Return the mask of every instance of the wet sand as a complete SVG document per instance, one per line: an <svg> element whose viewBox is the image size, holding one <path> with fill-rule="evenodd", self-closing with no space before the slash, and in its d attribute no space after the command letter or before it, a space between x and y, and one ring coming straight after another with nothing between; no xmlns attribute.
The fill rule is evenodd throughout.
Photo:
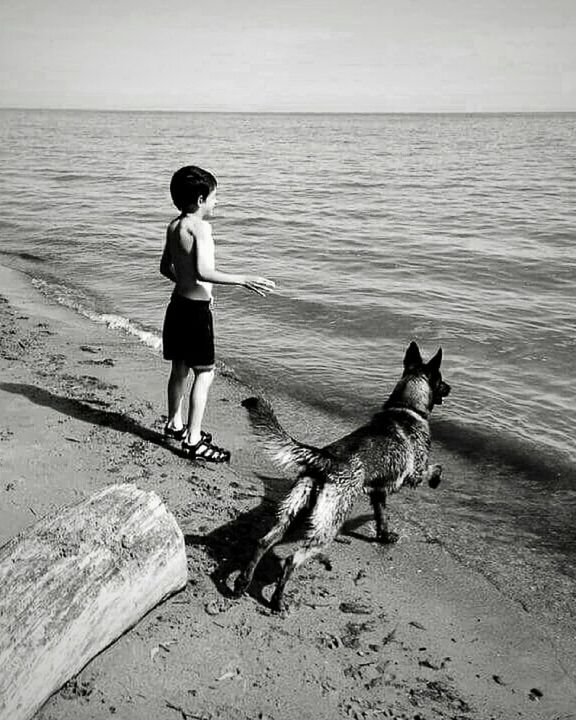
<svg viewBox="0 0 576 720"><path fill-rule="evenodd" d="M231 580L250 554L255 540L273 521L274 504L291 482L269 464L256 445L239 401L252 392L222 368L212 389L205 425L234 454L230 466L201 465L184 459L162 439L165 385L168 367L159 356L129 336L109 330L48 301L15 271L0 267L0 544L48 512L76 501L111 483L128 482L158 493L176 517L185 535L190 578L187 588L161 605L89 664L46 703L37 720L98 720L115 716L123 720L236 719L284 720L307 717L314 720L395 718L399 720L544 718L554 720L576 718L575 638L559 637L558 626L511 598L466 562L450 553L448 540L410 518L409 505L400 497L391 504L392 520L402 539L393 549L372 544L368 502L360 500L340 540L329 549L330 563L313 561L298 572L288 590L289 609L282 615L272 614L266 604L288 544L264 560L250 596L237 600L230 597ZM332 439L334 431L312 416L299 427L299 437L315 442Z"/></svg>

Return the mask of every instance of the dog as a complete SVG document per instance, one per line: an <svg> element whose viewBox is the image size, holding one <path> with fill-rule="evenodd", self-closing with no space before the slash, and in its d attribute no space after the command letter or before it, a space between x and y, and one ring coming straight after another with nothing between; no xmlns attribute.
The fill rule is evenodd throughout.
<svg viewBox="0 0 576 720"><path fill-rule="evenodd" d="M451 389L441 376L442 348L425 364L418 345L412 341L405 353L402 376L381 409L368 423L323 448L318 448L298 442L281 427L270 405L262 399L253 397L243 401L253 429L275 461L282 466L296 470L298 476L291 490L279 507L277 524L258 541L253 557L234 583L234 594L239 597L249 589L256 568L265 553L281 540L297 515L304 511L309 512L309 521L304 540L292 555L286 559L270 603L274 611L282 610L285 587L294 570L314 556L319 554L334 540L352 509L355 500L363 491L369 495L374 515L377 542L395 543L399 535L389 530L385 511L387 496L400 490L403 486L416 487L425 479L433 489L439 485L442 471L441 465L428 466L431 444L429 417L434 405L440 405Z"/></svg>

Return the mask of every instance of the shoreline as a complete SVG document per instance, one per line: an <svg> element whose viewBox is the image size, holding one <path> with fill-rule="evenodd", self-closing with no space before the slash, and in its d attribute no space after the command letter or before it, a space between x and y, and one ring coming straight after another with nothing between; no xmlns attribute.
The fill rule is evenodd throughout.
<svg viewBox="0 0 576 720"><path fill-rule="evenodd" d="M532 430L530 435L521 432L513 433L509 429L497 430L486 421L455 414L451 402L448 411L437 410L432 417L435 444L454 454L463 455L481 464L490 455L495 455L499 463L510 467L531 478L538 478L554 490L558 479L571 488L576 480L576 457L570 448L539 439ZM118 311L100 296L97 301L93 289L88 292L75 283L62 282L53 274L37 266L33 267L22 265L21 260L40 261L38 256L0 251L0 265L4 264L2 254L16 262L5 265L26 276L49 304L58 304L112 331L134 336L140 343L154 351L160 351L162 312L158 315L156 324L134 318L129 314ZM229 374L243 384L273 395L276 402L280 402L288 415L294 416L298 426L298 416L293 411L295 407L307 415L316 415L322 425L327 422L344 431L350 426L363 421L367 414L378 411L379 400L372 404L365 396L357 404L350 406L350 396L338 397L330 404L318 398L302 397L292 392L290 386L279 389L275 383L268 380L269 373L261 373L253 367L245 367L240 374L235 359L231 362L222 358L220 345L217 349L217 364L222 372ZM389 373L387 381L393 381L393 374Z"/></svg>
<svg viewBox="0 0 576 720"><path fill-rule="evenodd" d="M245 718L412 718L576 718L576 683L573 676L575 637L559 640L556 628L542 626L541 618L502 593L491 581L446 551L444 540L413 523L402 503L392 508L393 520L402 527L402 540L395 548L380 548L369 543L368 504L359 504L353 513L355 532L329 549L332 572L312 561L298 572L290 589L290 608L284 617L272 615L265 604L251 597L235 601L226 596L227 578L246 557L289 481L267 463L257 447L240 404L248 389L227 372L218 374L209 399L206 421L217 442L233 450L231 466L202 466L185 461L161 440L167 363L133 337L107 329L42 296L20 272L0 266L1 295L0 390L0 544L49 511L74 502L108 484L128 481L158 493L181 525L186 538L190 580L186 589L161 605L95 659L42 708L37 720L116 717L168 720L180 717ZM263 569L264 595L279 566L272 556ZM318 417L310 418L307 437L326 433ZM358 603L364 614L344 613L345 603Z"/></svg>

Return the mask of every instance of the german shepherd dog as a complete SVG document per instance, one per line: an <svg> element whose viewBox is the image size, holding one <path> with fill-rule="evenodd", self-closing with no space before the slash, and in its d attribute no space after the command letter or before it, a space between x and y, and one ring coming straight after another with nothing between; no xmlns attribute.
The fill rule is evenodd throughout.
<svg viewBox="0 0 576 720"><path fill-rule="evenodd" d="M428 417L433 407L449 394L450 386L443 381L440 370L442 349L426 364L416 343L412 342L405 353L403 375L382 408L368 423L323 448L318 448L296 441L282 428L269 404L260 398L248 398L241 403L248 411L252 427L276 462L298 472L297 480L278 509L278 521L271 530L258 541L253 557L235 581L234 591L237 597L247 591L257 566L266 552L281 540L294 519L304 510L310 515L304 539L296 551L286 559L271 600L272 610L282 610L285 586L295 569L312 557L321 553L335 538L348 516L357 497L364 491L369 495L374 515L377 541L381 543L395 543L399 536L388 528L385 510L387 494L398 492L405 484L415 489L424 479L435 489L440 482L442 470L440 465L428 466L431 443Z"/></svg>

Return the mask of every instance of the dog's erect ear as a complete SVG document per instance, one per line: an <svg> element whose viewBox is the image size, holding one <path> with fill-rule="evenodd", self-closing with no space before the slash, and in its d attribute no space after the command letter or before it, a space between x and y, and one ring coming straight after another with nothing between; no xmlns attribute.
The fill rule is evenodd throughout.
<svg viewBox="0 0 576 720"><path fill-rule="evenodd" d="M421 367L423 363L420 351L416 342L412 341L409 346L406 352L404 359L404 369L407 370L414 367Z"/></svg>
<svg viewBox="0 0 576 720"><path fill-rule="evenodd" d="M436 354L427 364L428 369L431 373L435 373L439 372L442 359L442 348L439 348Z"/></svg>

